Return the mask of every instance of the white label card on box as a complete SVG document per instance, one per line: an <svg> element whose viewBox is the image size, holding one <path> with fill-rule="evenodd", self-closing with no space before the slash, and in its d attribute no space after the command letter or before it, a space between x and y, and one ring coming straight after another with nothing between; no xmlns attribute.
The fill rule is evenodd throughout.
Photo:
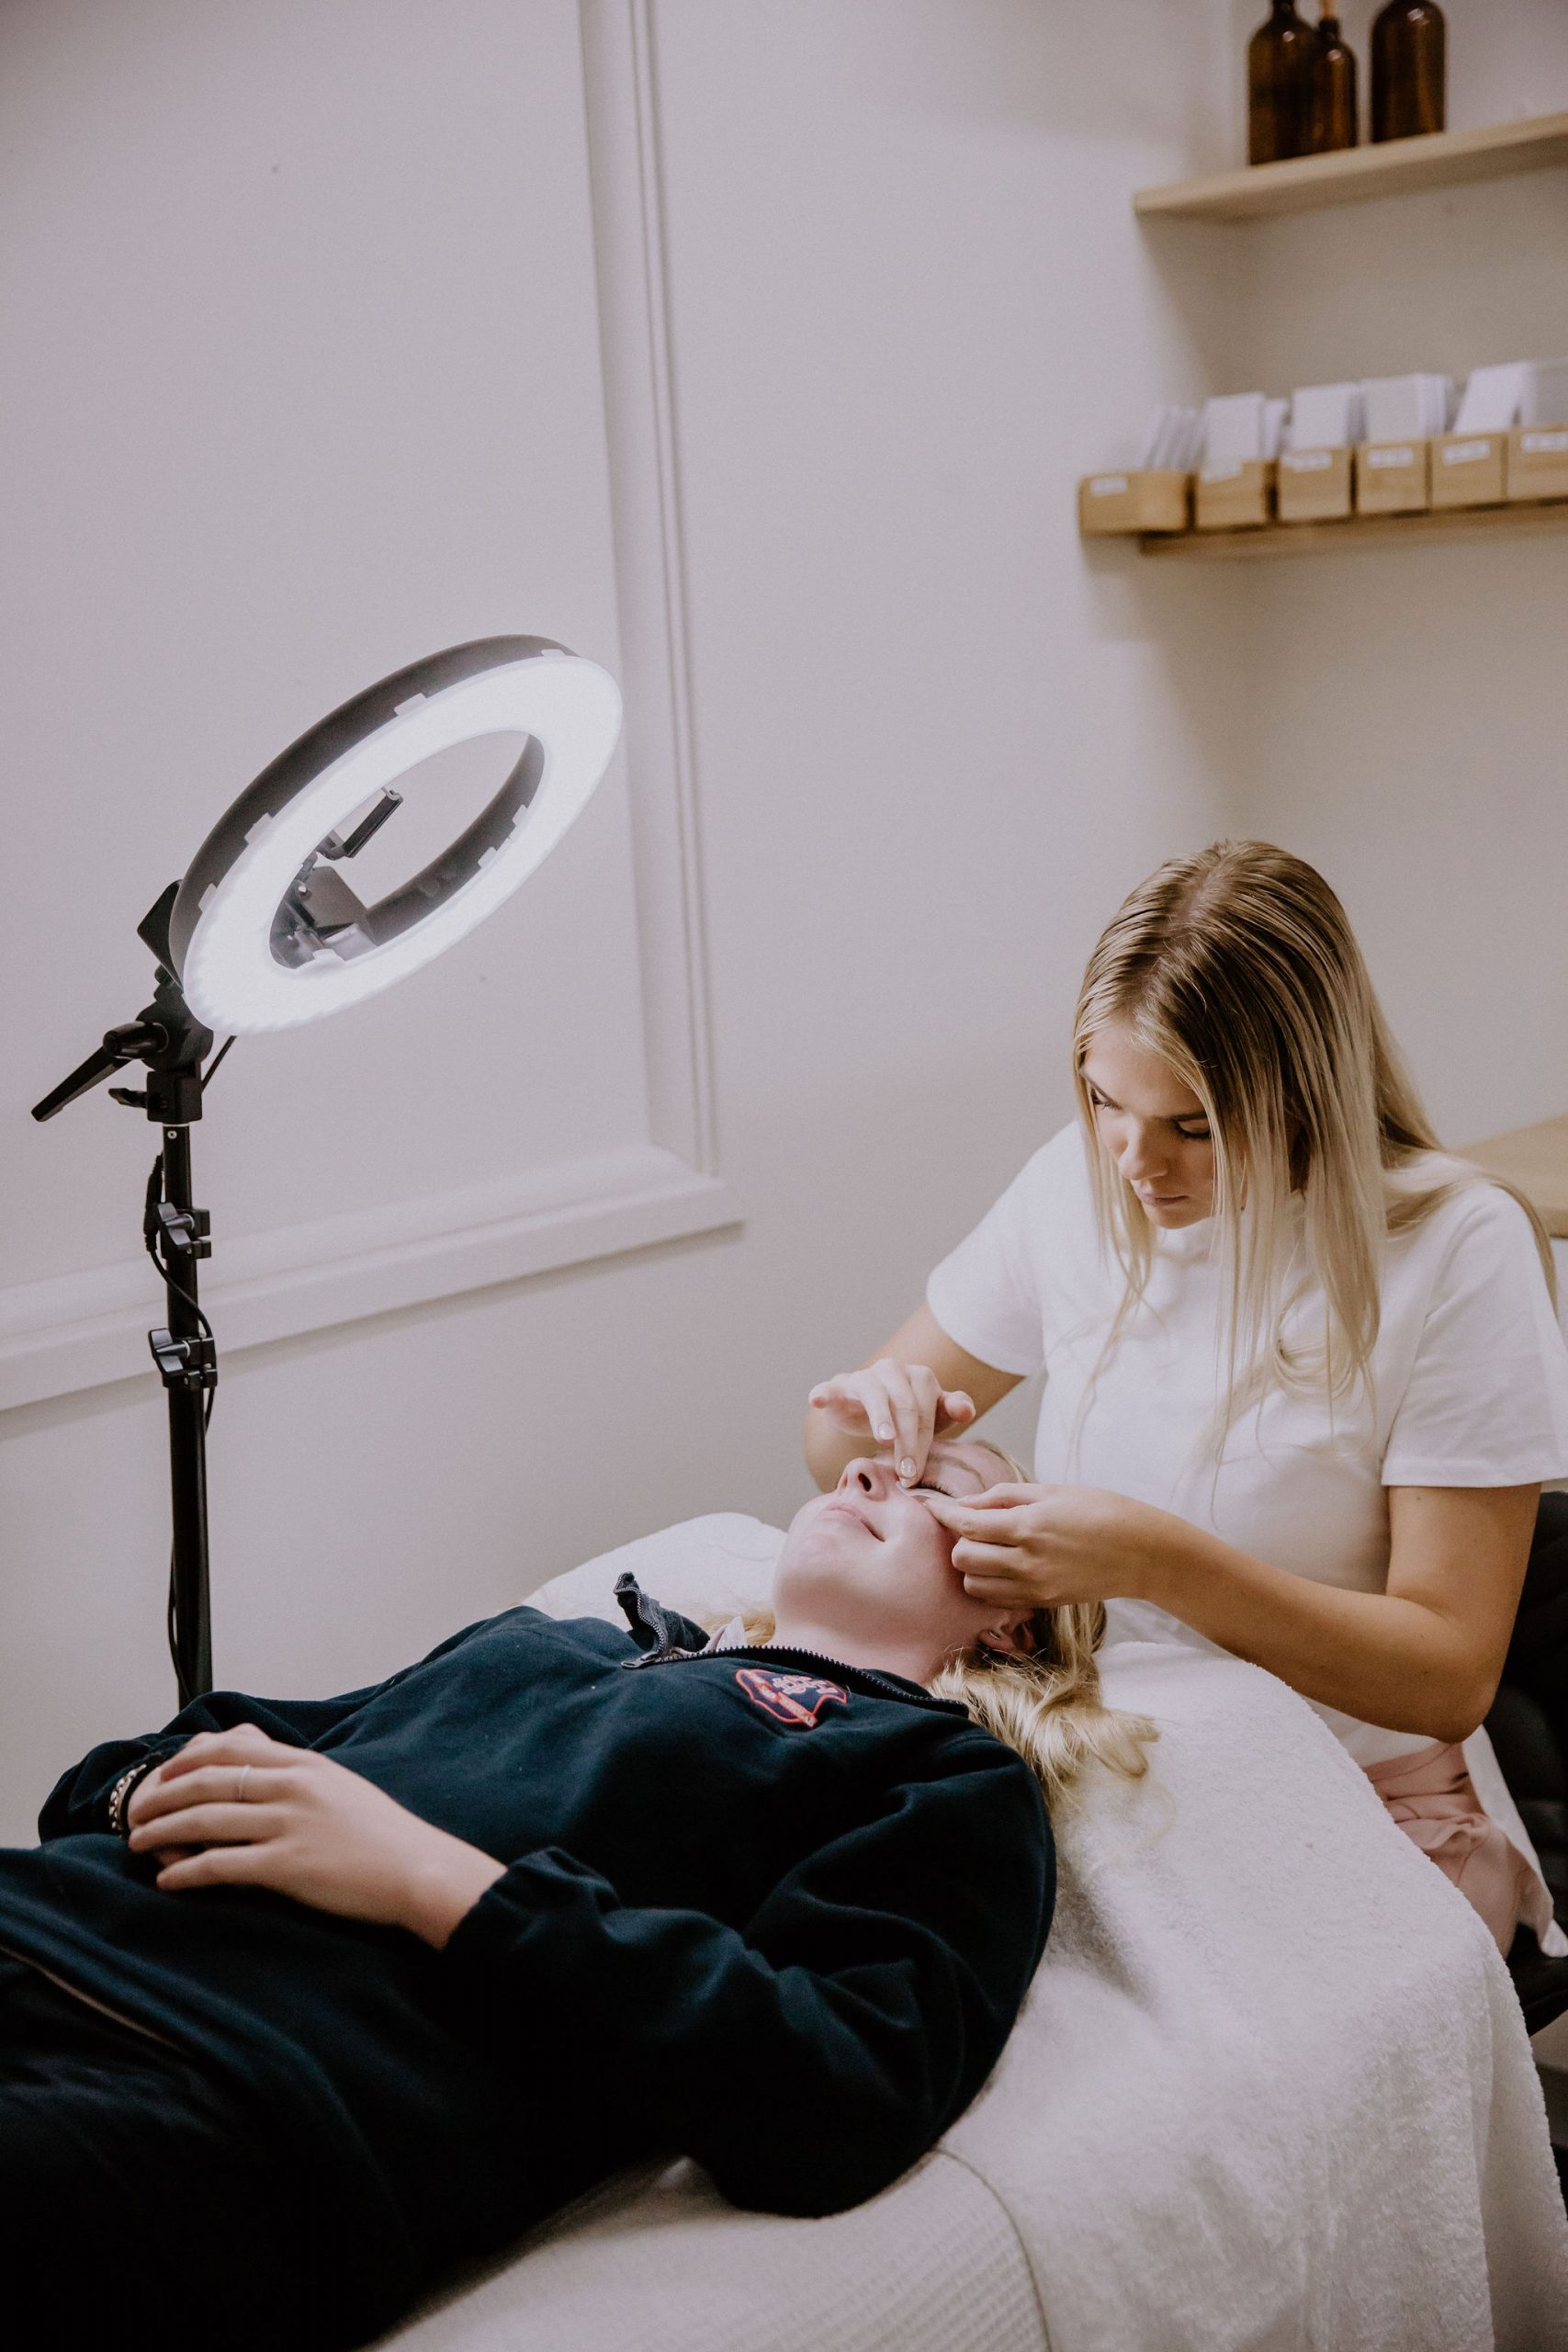
<svg viewBox="0 0 1568 2352"><path fill-rule="evenodd" d="M1206 484L1217 483L1240 479L1244 469L1243 463L1236 462L1216 466L1205 466L1202 469L1201 479Z"/></svg>
<svg viewBox="0 0 1568 2352"><path fill-rule="evenodd" d="M1304 473L1328 469L1333 462L1334 452L1327 449L1282 453L1280 463L1284 469L1293 473Z"/></svg>
<svg viewBox="0 0 1568 2352"><path fill-rule="evenodd" d="M1089 484L1090 496L1100 497L1124 493L1129 488L1128 477L1120 473L1091 478Z"/></svg>
<svg viewBox="0 0 1568 2352"><path fill-rule="evenodd" d="M1458 465L1486 460L1495 454L1495 446L1491 439L1477 439L1453 443L1442 450L1442 462L1447 465Z"/></svg>
<svg viewBox="0 0 1568 2352"><path fill-rule="evenodd" d="M1522 432L1520 438L1521 452L1525 454L1568 454L1568 429L1560 430Z"/></svg>
<svg viewBox="0 0 1568 2352"><path fill-rule="evenodd" d="M1416 460L1416 453L1413 447L1400 446L1368 447L1363 453L1365 465L1374 469L1413 466Z"/></svg>

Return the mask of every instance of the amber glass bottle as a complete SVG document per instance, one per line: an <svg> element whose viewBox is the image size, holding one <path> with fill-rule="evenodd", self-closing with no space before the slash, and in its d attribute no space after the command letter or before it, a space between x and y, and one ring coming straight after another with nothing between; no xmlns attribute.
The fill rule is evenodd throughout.
<svg viewBox="0 0 1568 2352"><path fill-rule="evenodd" d="M1371 35L1371 136L1374 142L1442 130L1446 120L1445 81L1446 25L1441 10L1433 0L1389 0L1373 20Z"/></svg>
<svg viewBox="0 0 1568 2352"><path fill-rule="evenodd" d="M1314 152L1329 152L1355 146L1358 141L1357 70L1355 55L1343 38L1336 9L1337 0L1324 0L1315 57L1312 145Z"/></svg>
<svg viewBox="0 0 1568 2352"><path fill-rule="evenodd" d="M1271 15L1252 36L1247 51L1248 94L1248 162L1256 164L1311 153L1317 44L1316 31L1297 14L1293 0L1272 0Z"/></svg>

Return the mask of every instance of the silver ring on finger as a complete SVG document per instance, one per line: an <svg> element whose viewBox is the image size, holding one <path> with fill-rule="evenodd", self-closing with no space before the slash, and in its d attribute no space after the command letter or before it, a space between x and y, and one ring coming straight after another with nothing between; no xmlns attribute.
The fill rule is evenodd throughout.
<svg viewBox="0 0 1568 2352"><path fill-rule="evenodd" d="M239 1770L236 1783L233 1801L237 1804L245 1802L245 1784L253 1767L248 1764Z"/></svg>

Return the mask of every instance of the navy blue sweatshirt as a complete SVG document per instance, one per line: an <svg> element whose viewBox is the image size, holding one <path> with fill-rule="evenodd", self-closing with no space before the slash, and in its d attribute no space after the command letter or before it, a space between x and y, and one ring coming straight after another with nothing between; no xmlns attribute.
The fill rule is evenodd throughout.
<svg viewBox="0 0 1568 2352"><path fill-rule="evenodd" d="M622 1581L631 1634L594 1619L558 1623L525 1606L474 1624L386 1682L333 1700L276 1702L217 1691L186 1707L161 1735L101 1746L62 1779L42 1811L39 1849L0 1852L0 1942L198 2056L273 2120L378 2323L395 2315L457 2256L486 2252L622 2164L657 2151L689 2154L739 2205L799 2214L829 2214L874 2194L913 2163L972 2100L999 2054L1043 1950L1054 1897L1054 1850L1039 1785L1017 1755L913 1682L774 1647L700 1654L706 1636ZM416 1814L509 1865L437 1951L406 1930L347 1920L260 1889L157 1890L153 1864L107 1830L107 1797L129 1764L240 1723L335 1757Z"/></svg>

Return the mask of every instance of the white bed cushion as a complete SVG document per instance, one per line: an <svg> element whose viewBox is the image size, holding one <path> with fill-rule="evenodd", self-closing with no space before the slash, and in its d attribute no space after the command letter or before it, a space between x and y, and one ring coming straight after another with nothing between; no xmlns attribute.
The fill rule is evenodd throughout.
<svg viewBox="0 0 1568 2352"><path fill-rule="evenodd" d="M626 1622L613 1595L615 1579L631 1571L645 1591L694 1620L725 1620L746 1610L767 1607L773 1567L784 1541L784 1531L744 1514L725 1511L695 1518L622 1545L552 1579L526 1598L529 1604L558 1619L594 1615L624 1627Z"/></svg>
<svg viewBox="0 0 1568 2352"><path fill-rule="evenodd" d="M1048 2352L1029 2268L1008 2214L987 2185L957 2159L937 2153L884 2194L846 2214L809 2221L735 2211L692 2164L622 2175L547 2223L502 2266L439 2300L386 2341L401 2352Z"/></svg>

